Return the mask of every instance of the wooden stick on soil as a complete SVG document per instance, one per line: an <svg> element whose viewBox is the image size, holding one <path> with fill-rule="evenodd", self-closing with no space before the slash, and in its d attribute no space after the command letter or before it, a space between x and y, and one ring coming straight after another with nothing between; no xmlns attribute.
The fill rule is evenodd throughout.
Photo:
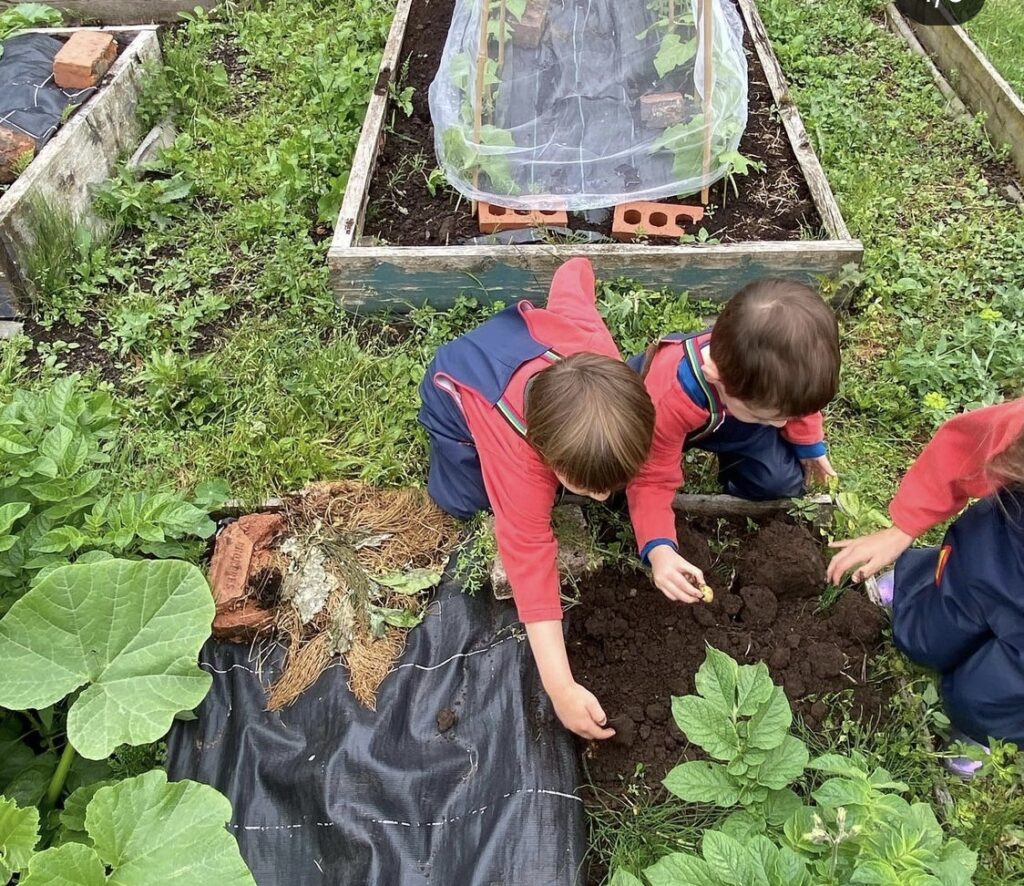
<svg viewBox="0 0 1024 886"><path fill-rule="evenodd" d="M702 177L706 178L709 174L711 161L713 69L712 57L713 47L713 6L714 0L701 0L701 21L703 32L704 57L703 61L704 83L703 109L704 119L704 147L702 171ZM710 193L709 186L705 185L701 192L701 203L708 204Z"/></svg>
<svg viewBox="0 0 1024 886"><path fill-rule="evenodd" d="M483 112L483 95L486 63L489 53L488 48L489 0L481 0L480 23L480 32L476 70L474 110L474 142L479 152ZM479 186L479 163L473 177L474 190ZM472 210L476 214L476 201L473 201Z"/></svg>
<svg viewBox="0 0 1024 886"><path fill-rule="evenodd" d="M668 7L668 32L673 32L675 25L674 16L675 18L675 5L674 0L669 0Z"/></svg>

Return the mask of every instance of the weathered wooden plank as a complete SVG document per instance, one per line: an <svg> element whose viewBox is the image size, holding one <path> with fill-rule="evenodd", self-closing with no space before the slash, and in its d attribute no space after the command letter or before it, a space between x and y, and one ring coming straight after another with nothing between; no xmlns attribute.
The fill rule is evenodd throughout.
<svg viewBox="0 0 1024 886"><path fill-rule="evenodd" d="M796 504L804 506L813 505L817 511L819 520L826 520L830 518L835 507L830 496L822 494L809 496L799 499L778 499L763 501L753 501L724 494L698 494L678 493L673 502L673 507L678 511L692 515L719 517L763 517L790 510Z"/></svg>
<svg viewBox="0 0 1024 886"><path fill-rule="evenodd" d="M136 145L141 136L136 110L145 62L160 61L159 44L155 30L142 28L120 55L111 70L109 82L82 106L45 146L25 171L0 199L0 302L8 301L7 312L14 315L25 303L16 296L26 295L31 285L24 275L24 263L35 244L34 213L47 207L66 214L70 221L101 225L90 212L92 197L90 187L107 179L120 157Z"/></svg>
<svg viewBox="0 0 1024 886"><path fill-rule="evenodd" d="M837 240L849 240L851 236L821 165L811 145L797 108L790 95L787 81L772 47L763 22L753 0L738 0L741 11L764 71L781 119L824 225L831 238Z"/></svg>
<svg viewBox="0 0 1024 886"><path fill-rule="evenodd" d="M362 233L369 188L383 136L385 117L390 101L389 85L398 64L404 40L405 28L413 0L399 0L382 57L377 80L367 110L335 230L331 250L339 250L351 247Z"/></svg>
<svg viewBox="0 0 1024 886"><path fill-rule="evenodd" d="M48 5L60 10L68 23L132 24L164 23L178 21L181 14L192 12L197 6L210 11L222 0L49 0ZM16 5L22 0L0 0L0 11Z"/></svg>
<svg viewBox="0 0 1024 886"><path fill-rule="evenodd" d="M923 59L931 77L936 86L947 101L947 113L954 117L965 116L970 117L966 107L918 40L914 32L907 21L891 2L886 8L886 21L888 29L904 39L912 50Z"/></svg>
<svg viewBox="0 0 1024 886"><path fill-rule="evenodd" d="M681 248L634 244L431 247L357 247L328 253L334 288L347 307L361 311L401 311L420 304L448 306L463 292L485 302L530 298L544 302L553 273L569 257L580 256L590 258L600 279L628 278L649 287L688 291L697 297L724 300L745 284L762 276L788 276L813 282L815 277L835 277L848 264L860 262L864 248L858 240L769 242Z"/></svg>
<svg viewBox="0 0 1024 886"><path fill-rule="evenodd" d="M948 20L946 25L928 25L906 21L894 7L887 11L893 22L899 17L913 32L964 103L974 112L985 115L985 128L997 146L1008 146L1012 160L1020 173L1024 177L1024 101L1016 93L972 41L964 29L950 18L945 7L939 7Z"/></svg>

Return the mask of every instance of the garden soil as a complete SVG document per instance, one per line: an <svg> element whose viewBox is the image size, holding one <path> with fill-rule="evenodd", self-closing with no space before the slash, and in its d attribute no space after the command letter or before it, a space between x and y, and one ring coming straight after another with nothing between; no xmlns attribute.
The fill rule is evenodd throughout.
<svg viewBox="0 0 1024 886"><path fill-rule="evenodd" d="M415 0L406 28L406 43L399 70L398 88L413 87L412 114L406 117L401 110L394 110L387 120L389 130L370 189L366 233L396 245L455 245L480 233L469 202L445 187L430 195L425 178L438 164L434 152L434 137L427 94L441 59L455 0ZM765 163L765 170L737 178L738 194L730 187L723 203L724 181L712 186L712 202L719 205L701 224L711 237L725 242L799 239L809 231L818 231L822 224L785 131L776 113L771 93L748 33L743 33L749 73L749 120L739 150L744 156ZM599 224L586 223L579 214L571 216L570 228L610 234L610 218ZM425 169L412 169L410 157L424 156ZM673 238L652 238L650 243L678 244ZM699 203L699 194L684 198L682 202Z"/></svg>
<svg viewBox="0 0 1024 886"><path fill-rule="evenodd" d="M870 661L882 638L885 615L858 592L846 593L831 610L821 613L818 596L826 584L822 547L806 527L779 521L768 523L755 534L741 530L734 545L714 557L705 538L717 536L713 525L700 533L680 524L681 551L704 572L716 595L712 604L675 604L656 590L645 575L603 570L584 585L581 605L569 612L568 648L575 678L597 695L618 735L609 741L589 744L584 752L584 764L594 786L613 793L622 789L643 762L645 782L653 788L679 760L700 756L677 728L671 714L671 697L694 693L694 676L704 659L708 643L743 663L767 662L774 681L782 685L795 710L811 730L821 729L830 718L841 719L840 703L849 705L849 713L861 722L876 720L888 706L889 687L869 681Z"/></svg>

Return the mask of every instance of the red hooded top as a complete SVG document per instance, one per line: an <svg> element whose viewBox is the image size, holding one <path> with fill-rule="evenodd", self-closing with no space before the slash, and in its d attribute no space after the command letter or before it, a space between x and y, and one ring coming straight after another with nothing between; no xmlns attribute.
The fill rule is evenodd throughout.
<svg viewBox="0 0 1024 886"><path fill-rule="evenodd" d="M497 409L472 390L460 387L461 407L479 455L484 483L494 515L497 544L514 596L520 620L525 623L562 618L556 544L550 518L560 481L525 439ZM595 277L589 260L577 257L561 266L553 277L546 308L540 309L525 301L518 306L532 336L563 356L585 352L621 359L617 347L596 308ZM528 361L514 373L505 392L505 400L521 417L524 413L525 386L531 377L552 363L542 357Z"/></svg>
<svg viewBox="0 0 1024 886"><path fill-rule="evenodd" d="M906 474L889 508L894 523L899 529L915 537L958 513L971 498L983 498L997 491L999 484L987 476L986 467L991 460L1004 451L1024 434L1024 398L959 415L946 422L938 431Z"/></svg>

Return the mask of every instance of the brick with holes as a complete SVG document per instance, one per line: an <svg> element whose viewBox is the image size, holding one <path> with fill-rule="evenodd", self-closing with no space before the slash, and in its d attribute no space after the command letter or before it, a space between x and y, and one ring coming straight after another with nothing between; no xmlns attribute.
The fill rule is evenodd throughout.
<svg viewBox="0 0 1024 886"><path fill-rule="evenodd" d="M568 224L567 213L563 210L527 210L502 207L481 201L478 205L478 218L480 231L485 234L490 234L505 230L512 230L539 227L564 226Z"/></svg>
<svg viewBox="0 0 1024 886"><path fill-rule="evenodd" d="M647 127L657 129L664 129L682 122L684 114L684 96L678 92L645 95L640 97L641 120Z"/></svg>
<svg viewBox="0 0 1024 886"><path fill-rule="evenodd" d="M617 205L613 218L612 237L621 242L627 242L642 236L653 237L679 238L687 232L685 226L698 224L704 217L704 207L682 204L647 202L633 202Z"/></svg>
<svg viewBox="0 0 1024 886"><path fill-rule="evenodd" d="M108 32L83 30L74 32L54 58L53 67L54 78L57 85L65 89L84 89L96 86L109 69L117 55L117 45L113 36Z"/></svg>

